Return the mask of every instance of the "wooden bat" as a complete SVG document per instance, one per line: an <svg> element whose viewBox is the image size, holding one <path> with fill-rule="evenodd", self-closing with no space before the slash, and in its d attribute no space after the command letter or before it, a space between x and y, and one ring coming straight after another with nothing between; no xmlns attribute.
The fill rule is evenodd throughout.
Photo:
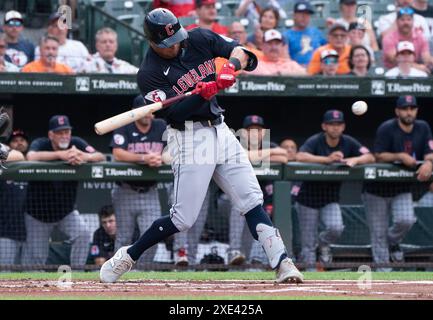
<svg viewBox="0 0 433 320"><path fill-rule="evenodd" d="M96 123L94 127L95 131L98 135L102 135L109 132L131 123L150 114L167 107L174 103L183 99L189 96L196 94L200 92L197 88L191 91L168 99L163 101L140 107L127 111Z"/></svg>

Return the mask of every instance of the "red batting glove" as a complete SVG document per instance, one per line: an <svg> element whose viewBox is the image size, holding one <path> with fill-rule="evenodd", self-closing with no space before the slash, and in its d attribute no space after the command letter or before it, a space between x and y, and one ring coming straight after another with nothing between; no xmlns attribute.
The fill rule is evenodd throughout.
<svg viewBox="0 0 433 320"><path fill-rule="evenodd" d="M225 63L224 63L219 74L218 73L216 81L218 88L219 89L225 89L230 87L236 82L235 73L235 67L233 63L229 62Z"/></svg>
<svg viewBox="0 0 433 320"><path fill-rule="evenodd" d="M211 100L213 96L214 96L218 93L218 89L217 84L215 81L212 81L208 82L201 82L197 83L196 88L197 89L199 90L200 94L203 98L207 100Z"/></svg>

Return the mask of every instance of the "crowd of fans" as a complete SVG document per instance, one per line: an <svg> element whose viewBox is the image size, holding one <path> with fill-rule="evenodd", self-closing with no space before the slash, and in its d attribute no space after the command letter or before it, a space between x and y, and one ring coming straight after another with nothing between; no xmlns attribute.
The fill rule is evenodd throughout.
<svg viewBox="0 0 433 320"><path fill-rule="evenodd" d="M429 5L427 0L395 0L395 11L381 16L372 21L357 14L358 0L339 0L340 16L325 18L326 29L322 30L314 26L315 6L307 0L299 0L294 3L293 12L286 12L285 0L241 0L239 6L233 13L239 20L225 26L219 19L216 0L164 1L154 0L153 7L164 7L173 11L177 16L194 18L195 22L183 26L188 30L198 27L209 29L224 36L232 37L251 50L259 57L259 67L255 72L246 74L274 76L283 75L289 76L316 75L334 76L339 75L365 76L382 75L389 77L424 77L429 76L433 67L432 49L433 39L433 6ZM52 13L47 22L46 33L37 44L23 38L23 17L18 11L9 11L5 15L0 36L0 71L11 72L52 72L64 74L79 73L114 73L135 74L138 67L115 57L118 46L116 32L109 28L101 28L95 35L96 52L92 55L84 43L72 39L59 13ZM242 24L245 19L249 20L248 29ZM292 18L290 28L284 23Z"/></svg>

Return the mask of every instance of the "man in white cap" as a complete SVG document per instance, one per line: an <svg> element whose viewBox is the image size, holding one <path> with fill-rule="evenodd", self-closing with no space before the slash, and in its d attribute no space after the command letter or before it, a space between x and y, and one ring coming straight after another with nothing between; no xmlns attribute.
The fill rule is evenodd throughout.
<svg viewBox="0 0 433 320"><path fill-rule="evenodd" d="M272 29L264 32L263 43L263 58L259 60L257 68L253 71L248 73L250 75L277 76L283 75L287 76L306 75L306 70L296 62L292 60L288 57L283 36L278 30Z"/></svg>
<svg viewBox="0 0 433 320"><path fill-rule="evenodd" d="M415 61L415 48L412 42L406 41L400 41L397 46L397 54L396 56L397 66L391 69L385 73L385 77L427 77L428 75L427 73L421 70L417 69L412 66Z"/></svg>
<svg viewBox="0 0 433 320"><path fill-rule="evenodd" d="M325 76L334 76L337 74L338 66L339 55L338 55L337 51L336 51L332 49L328 49L321 52L321 70L319 74Z"/></svg>
<svg viewBox="0 0 433 320"><path fill-rule="evenodd" d="M6 40L7 46L6 55L10 60L10 62L20 68L26 64L33 61L34 59L35 46L28 40L24 39L21 35L24 29L22 16L18 11L11 10L6 13L4 19L4 24L2 28L6 36Z"/></svg>

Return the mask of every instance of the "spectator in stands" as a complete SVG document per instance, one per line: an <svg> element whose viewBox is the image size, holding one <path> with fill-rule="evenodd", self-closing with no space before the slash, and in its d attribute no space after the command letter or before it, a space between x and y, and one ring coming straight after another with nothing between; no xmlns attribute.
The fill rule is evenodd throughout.
<svg viewBox="0 0 433 320"><path fill-rule="evenodd" d="M173 0L153 0L153 8L165 8L171 11L175 16L179 18L182 17L194 16L195 14L195 1L193 0L185 0L181 1Z"/></svg>
<svg viewBox="0 0 433 320"><path fill-rule="evenodd" d="M337 75L338 65L338 61L339 57L337 52L334 50L325 50L321 52L321 63L319 75L328 76L335 76Z"/></svg>
<svg viewBox="0 0 433 320"><path fill-rule="evenodd" d="M319 248L319 261L326 265L332 262L332 254L330 245L338 240L344 229L341 211L339 204L339 197L341 182L304 182L293 187L292 193L296 198L296 206L301 234L301 261L307 265L307 269L313 271L316 264L316 249ZM354 138L344 134L345 126L344 116L342 112L337 110L329 110L323 115L322 128L323 132L313 135L301 146L296 158L298 162L326 164L344 164L350 167L374 162L374 158L370 151ZM318 235L319 219L323 222L325 229Z"/></svg>
<svg viewBox="0 0 433 320"><path fill-rule="evenodd" d="M284 40L282 35L278 30L272 29L267 31L264 33L263 48L264 57L258 62L258 67L253 71L246 74L250 75L273 76L302 76L307 74L305 68L302 67L296 62L287 57L287 50L284 44Z"/></svg>
<svg viewBox="0 0 433 320"><path fill-rule="evenodd" d="M259 50L253 46L249 46L247 42L247 33L245 28L243 24L237 21L234 21L229 27L228 32L228 36L233 39L239 42L239 44L243 46L247 49L256 54L257 58L261 59L263 56L263 51Z"/></svg>
<svg viewBox="0 0 433 320"><path fill-rule="evenodd" d="M365 46L363 43L363 39L365 35L366 30L363 24L361 24L357 22L352 22L354 23L350 23L349 28L348 36L349 40L349 44L353 47L354 46L362 45L363 47L367 49L370 56L371 64L375 63L374 62L374 54L373 50L369 45Z"/></svg>
<svg viewBox="0 0 433 320"><path fill-rule="evenodd" d="M6 37L4 33L0 33L0 72L18 72L20 71L19 67L8 61L7 60L6 51L7 45L6 41Z"/></svg>
<svg viewBox="0 0 433 320"><path fill-rule="evenodd" d="M349 65L351 70L348 75L363 77L370 75L370 68L372 64L372 61L370 53L368 49L362 45L356 45L351 48L349 59Z"/></svg>
<svg viewBox="0 0 433 320"><path fill-rule="evenodd" d="M24 217L23 213L25 200L27 189L27 182L1 179L0 182L0 265L11 265L21 263L21 250L26 238L26 232L24 222ZM20 161L24 161L24 155L20 152L16 150L11 150L7 159L6 162Z"/></svg>
<svg viewBox="0 0 433 320"><path fill-rule="evenodd" d="M377 27L377 33L379 34L383 41L387 33L395 31L397 28L396 20L397 20L398 13L402 9L406 10L410 7L414 0L396 0L396 11L379 17ZM413 13L413 28L418 32L422 33L426 39L430 39L431 35L428 24L424 17L418 14Z"/></svg>
<svg viewBox="0 0 433 320"><path fill-rule="evenodd" d="M235 12L236 17L245 17L252 21L255 27L260 24L262 11L264 8L273 7L277 9L278 15L281 19L286 19L287 15L285 11L280 4L283 1L271 0L241 0L238 8ZM270 28L276 28L275 27Z"/></svg>
<svg viewBox="0 0 433 320"><path fill-rule="evenodd" d="M284 149L288 152L288 161L295 161L296 159L296 154L298 150L298 148L296 142L291 138L283 138L280 143L280 147Z"/></svg>
<svg viewBox="0 0 433 320"><path fill-rule="evenodd" d="M62 17L61 13L57 12L50 15L47 30L47 34L58 39L59 43L59 48L57 58L57 62L65 64L72 68L76 72L80 72L83 68L85 64L89 57L89 53L87 49L83 43L79 41L70 39L67 38L68 32L68 28L66 24L60 18ZM38 46L35 51L36 60L38 59L40 54L40 49Z"/></svg>
<svg viewBox="0 0 433 320"><path fill-rule="evenodd" d="M345 26L341 24L335 24L331 26L328 32L328 44L320 47L315 51L308 67L308 73L312 75L319 73L321 68L321 55L324 50L335 50L338 54L339 57L338 64L337 74L346 74L350 72L349 64L348 63L351 46L347 44L348 32Z"/></svg>
<svg viewBox="0 0 433 320"><path fill-rule="evenodd" d="M113 29L105 27L97 31L95 38L96 44L95 44L97 52L91 56L90 61L86 62L83 72L90 73L104 73L127 74L137 74L138 68L125 61L115 57L118 48L117 33Z"/></svg>
<svg viewBox="0 0 433 320"><path fill-rule="evenodd" d="M223 35L227 35L228 31L227 27L218 23L217 21L217 17L216 0L195 0L196 6L196 13L198 17L198 24L192 24L186 27L187 31L188 30L198 27L211 30L216 33Z"/></svg>
<svg viewBox="0 0 433 320"><path fill-rule="evenodd" d="M27 154L29 146L29 140L27 136L22 130L18 129L13 131L8 140L8 145L9 145L11 149L16 150L20 152L25 156Z"/></svg>
<svg viewBox="0 0 433 320"><path fill-rule="evenodd" d="M7 46L6 55L10 60L9 62L13 63L15 65L19 68L21 68L28 63L33 61L35 57L35 46L29 40L22 38L22 33L24 29L22 16L19 12L11 10L7 12L4 17L4 21L3 30L5 34Z"/></svg>
<svg viewBox="0 0 433 320"><path fill-rule="evenodd" d="M249 46L257 48L258 50L262 50L263 37L264 33L268 30L274 29L278 29L279 21L280 17L279 15L279 11L273 7L267 7L262 10L260 14L259 23L255 28L255 32L247 36L247 43Z"/></svg>
<svg viewBox="0 0 433 320"><path fill-rule="evenodd" d="M343 24L348 30L351 23L356 23L361 24L364 28L365 32L363 34L361 39L362 43L365 47L370 48L374 51L378 51L379 49L376 37L373 28L371 24L367 19L367 17L359 17L357 13L357 0L340 0L340 7L341 17L337 19L329 18L327 20L327 25L331 26L336 23ZM374 8L371 9L374 10Z"/></svg>
<svg viewBox="0 0 433 320"><path fill-rule="evenodd" d="M433 139L430 126L426 121L417 120L418 106L415 96L407 95L398 97L395 110L396 117L383 122L377 130L373 150L378 162L385 163L392 163L397 162L408 168L416 169L416 176L419 182L390 182L386 183L374 182L365 183L362 197L364 204L370 232L373 258L374 263L389 263L390 259L394 262L404 262L404 253L400 247L400 243L416 221L413 205L413 196L421 189L425 192L428 187L428 182L432 174L433 162ZM392 226L389 227L390 213L392 217ZM417 161L425 161L420 166Z"/></svg>
<svg viewBox="0 0 433 320"><path fill-rule="evenodd" d="M430 35L433 35L433 6L428 3L430 1L426 0L413 0L413 2L411 6L414 10L416 15L417 14L424 17L429 27Z"/></svg>
<svg viewBox="0 0 433 320"><path fill-rule="evenodd" d="M415 62L414 67L430 74L430 67L432 64L432 58L429 49L429 45L422 32L414 28L414 19L413 17L414 13L413 9L405 7L398 10L396 24L398 29L388 32L385 38L383 38L382 43L384 58L384 66L389 69L396 66L397 46L400 41L407 41L412 42L415 48Z"/></svg>
<svg viewBox="0 0 433 320"><path fill-rule="evenodd" d="M284 35L288 46L290 57L302 66L307 67L312 57L314 51L319 47L327 43L326 39L318 28L310 25L311 19L311 15L315 13L313 7L307 0L300 0L295 3L294 10L294 24L293 28L286 31Z"/></svg>
<svg viewBox="0 0 433 320"><path fill-rule="evenodd" d="M24 66L21 71L23 72L40 73L51 73L68 74L72 74L75 72L68 65L58 62L57 60L59 48L59 43L58 39L52 36L48 35L42 37L40 41L40 58Z"/></svg>
<svg viewBox="0 0 433 320"><path fill-rule="evenodd" d="M102 266L105 261L109 259L113 256L117 229L116 222L116 218L113 206L111 205L105 205L100 208L98 214L99 218L100 226L93 234L93 240L91 250L91 255L94 259L94 264L98 266Z"/></svg>
<svg viewBox="0 0 433 320"><path fill-rule="evenodd" d="M243 121L243 130L241 131L240 140L241 144L245 149L252 164L259 165L265 163L269 164L269 162L286 164L289 160L288 152L270 140L269 132L266 128L264 120L261 116L255 115L247 115ZM250 235L248 237L249 241L242 243L244 231L246 225L245 220L240 213L232 206L229 225L230 229L229 235L230 249L228 253L228 261L230 265L239 265L244 263L246 259L245 252L256 252L261 253L264 251L253 248L261 245L258 241L254 241ZM263 207L268 214L272 216L273 187L272 183L266 182L259 182L264 196ZM266 257L256 255L255 260L265 263Z"/></svg>
<svg viewBox="0 0 433 320"><path fill-rule="evenodd" d="M415 48L412 42L406 41L402 41L398 43L397 50L397 57L396 55L397 66L391 69L385 73L385 77L428 77L427 73L418 69L412 67L415 60Z"/></svg>
<svg viewBox="0 0 433 320"><path fill-rule="evenodd" d="M91 234L83 219L76 208L76 201L78 181L33 181L28 184L25 219L27 238L23 251L23 265L45 264L48 256L50 235L55 225L68 236L72 243L71 258L71 265L82 266L86 264L91 238ZM72 136L69 118L64 115L55 115L49 119L48 136L35 139L31 144L26 158L30 161L63 161L72 166L78 166L87 162L99 162L105 160L105 156L96 150L80 137Z"/></svg>

